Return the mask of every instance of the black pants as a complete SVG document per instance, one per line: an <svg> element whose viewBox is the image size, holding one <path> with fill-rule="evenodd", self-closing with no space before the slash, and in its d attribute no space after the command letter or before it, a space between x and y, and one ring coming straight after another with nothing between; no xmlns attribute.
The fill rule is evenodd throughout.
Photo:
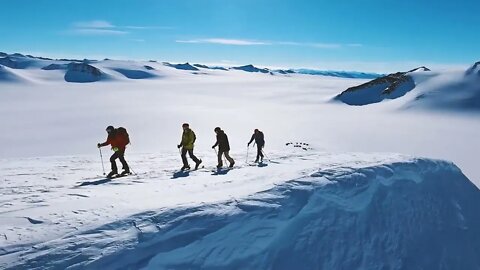
<svg viewBox="0 0 480 270"><path fill-rule="evenodd" d="M262 161L264 157L262 150L263 148L263 145L261 145L257 144L257 154L256 161L258 161L261 156Z"/></svg>
<svg viewBox="0 0 480 270"><path fill-rule="evenodd" d="M191 159L196 163L200 162L199 161L199 160L193 153L193 149L185 149L183 146L181 153L182 160L185 167L189 166L186 155L188 151L188 153Z"/></svg>
<svg viewBox="0 0 480 270"><path fill-rule="evenodd" d="M218 155L218 167L222 167L223 165L222 156L225 155L225 157L230 163L231 164L235 163L233 159L231 158L229 154L229 150L219 150Z"/></svg>
<svg viewBox="0 0 480 270"><path fill-rule="evenodd" d="M118 169L116 163L116 159L118 158L122 164L122 169L128 172L129 172L129 167L124 157L124 151L116 151L118 152L114 152L114 153L110 158L111 166L111 170L116 173L118 173Z"/></svg>

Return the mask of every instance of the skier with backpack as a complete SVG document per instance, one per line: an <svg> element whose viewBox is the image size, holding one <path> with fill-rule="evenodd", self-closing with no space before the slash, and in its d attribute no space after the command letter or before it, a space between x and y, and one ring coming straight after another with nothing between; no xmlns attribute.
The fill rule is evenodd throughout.
<svg viewBox="0 0 480 270"><path fill-rule="evenodd" d="M182 171L184 170L188 170L190 169L190 165L188 163L186 155L188 151L188 153L190 157L195 163L195 171L199 166L202 162L202 160L197 158L194 154L193 152L194 146L194 144L196 140L196 136L192 129L191 130L188 123L184 123L182 126L183 130L182 138L180 144L176 147L180 148L178 149L182 148L181 152L181 156L183 164Z"/></svg>
<svg viewBox="0 0 480 270"><path fill-rule="evenodd" d="M235 161L231 158L229 154L230 148L228 137L225 133L220 127L216 127L214 130L215 134L216 132L216 137L217 141L216 142L212 147L214 150L217 145L219 147L218 154L217 152L218 158L218 163L217 167L218 169L222 168L223 164L222 160L222 156L225 155L226 159L230 162L229 167L229 168L233 168Z"/></svg>
<svg viewBox="0 0 480 270"><path fill-rule="evenodd" d="M129 135L126 129L122 127L116 129L112 126L107 126L106 130L108 134L107 140L103 143L98 143L97 146L98 148L106 146L111 144L111 148L114 152L110 158L111 166L111 172L107 176L107 178L111 178L115 177L124 176L130 174L130 170L124 156L125 155L126 145L130 143ZM119 159L122 164L123 172L119 175L116 163L116 159Z"/></svg>
<svg viewBox="0 0 480 270"><path fill-rule="evenodd" d="M250 141L248 142L247 147L249 147L254 140L257 147L257 154L256 158L255 163L258 163L260 158L260 162L262 162L264 157L263 151L262 150L265 144L264 136L263 132L262 132L257 129L255 129Z"/></svg>

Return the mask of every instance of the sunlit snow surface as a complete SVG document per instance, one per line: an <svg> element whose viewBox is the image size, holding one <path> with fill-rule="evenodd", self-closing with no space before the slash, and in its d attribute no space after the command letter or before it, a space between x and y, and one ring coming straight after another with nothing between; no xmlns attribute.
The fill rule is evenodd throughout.
<svg viewBox="0 0 480 270"><path fill-rule="evenodd" d="M451 163L390 154L337 154L288 149L282 154L274 154L262 166L249 166L240 161L246 156L235 152L239 167L218 175L207 168L181 175L173 169L178 163L178 155L133 155L129 160L138 174L104 183L91 178L99 165L95 157L56 157L32 159L6 160L2 162L1 211L0 266L24 269L84 269L206 269L333 269L410 269L414 266L422 266L426 269L448 268L473 269L480 266L480 215L476 209L480 202L480 191ZM201 153L207 165L214 164L214 156Z"/></svg>
<svg viewBox="0 0 480 270"><path fill-rule="evenodd" d="M0 268L23 269L139 269L475 269L479 269L479 193L480 177L478 162L480 127L475 84L477 72L414 73L416 88L400 98L360 107L330 101L340 92L368 80L294 74L264 73L202 68L196 70L178 69L159 62L106 60L85 62L88 66L67 67L71 61L42 60L17 56L25 61L2 59L0 73ZM127 159L137 175L110 181L102 180L100 159L96 144L105 140L107 125L123 126L128 129L132 143L127 149ZM207 168L187 174L175 172L182 165L177 150L183 122L190 123L197 136L195 151ZM231 171L211 172L216 163L212 146L215 140L213 128L221 126L228 134L237 168ZM255 127L265 132L267 162L259 167L246 165L246 145ZM284 145L292 141L311 143L306 151ZM110 150L103 148L104 161L108 160ZM254 159L254 150L250 148L248 164ZM449 160L453 163L425 158Z"/></svg>

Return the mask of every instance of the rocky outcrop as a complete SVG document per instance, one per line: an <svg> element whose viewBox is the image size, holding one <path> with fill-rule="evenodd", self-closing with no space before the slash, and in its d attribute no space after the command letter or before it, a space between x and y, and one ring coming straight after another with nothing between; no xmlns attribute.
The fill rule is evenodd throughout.
<svg viewBox="0 0 480 270"><path fill-rule="evenodd" d="M101 80L104 74L97 68L93 66L86 63L77 63L73 62L67 65L67 71L64 77L65 81L70 82L84 83L89 82L93 82Z"/></svg>
<svg viewBox="0 0 480 270"><path fill-rule="evenodd" d="M253 72L266 73L270 73L270 70L269 70L265 68L258 68L250 64L250 65L241 66L237 67L232 67L232 69L237 70L241 70L247 72Z"/></svg>
<svg viewBox="0 0 480 270"><path fill-rule="evenodd" d="M191 65L188 62L183 64L178 64L164 63L165 66L168 66L177 69L181 70L198 71L199 69Z"/></svg>
<svg viewBox="0 0 480 270"><path fill-rule="evenodd" d="M430 71L430 69L423 67L419 67L406 72L400 72L394 73L381 77L375 79L363 84L349 88L334 98L338 100L350 105L364 105L381 102L385 99L394 99L403 96L415 87L415 83L410 74L414 72L421 72Z"/></svg>

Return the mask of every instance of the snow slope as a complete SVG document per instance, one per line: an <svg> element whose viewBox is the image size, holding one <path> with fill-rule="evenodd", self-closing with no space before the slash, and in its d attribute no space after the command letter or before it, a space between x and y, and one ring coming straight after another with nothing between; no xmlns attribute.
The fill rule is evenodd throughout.
<svg viewBox="0 0 480 270"><path fill-rule="evenodd" d="M415 82L412 76L415 72L428 72L431 70L425 67L421 67L405 72L400 72L389 74L385 76L374 79L368 82L355 87L351 87L335 97L335 99L350 105L366 105L380 102L386 99L395 99L403 96L407 93L415 88Z"/></svg>
<svg viewBox="0 0 480 270"><path fill-rule="evenodd" d="M12 83L25 82L26 80L27 79L23 78L15 73L13 70L7 67L0 64L0 81L7 83Z"/></svg>
<svg viewBox="0 0 480 270"><path fill-rule="evenodd" d="M480 137L480 121L478 114L460 115L451 110L406 110L406 100L414 100L413 91L401 98L368 106L344 106L329 101L344 89L367 82L366 80L296 74L281 76L232 70L212 70L203 68L197 73L187 70L178 70L153 61L123 61L115 60L87 61L88 65L101 69L102 80L90 83L67 83L64 78L66 69L41 70L53 63L66 68L72 59L52 60L35 58L35 67L24 69L5 69L22 79L11 83L0 82L0 121L5 132L0 132L0 157L27 157L61 155L78 155L96 153L95 143L105 140L105 127L109 125L126 126L132 135L132 153L148 153L169 152L178 145L182 122L189 122L198 136L197 145L199 150L210 149L214 139L213 127L220 126L228 133L233 149L243 149L254 128L259 128L266 133L268 150L273 152L287 141L298 140L313 143L317 148L335 152L341 151L370 152L396 152L418 156L424 156L454 161L472 181L480 185L480 171L476 162L480 147L476 138ZM413 72L416 81L423 80L427 84L436 80L440 84L450 83L448 74L421 77L428 72ZM146 79L130 79L115 69L128 73L138 71L148 72L154 77ZM453 73L460 78L465 78L465 72Z"/></svg>
<svg viewBox="0 0 480 270"><path fill-rule="evenodd" d="M98 164L94 157L58 157L4 161L1 170L3 175L2 194L0 267L10 269L155 269L411 269L416 267L424 269L477 269L480 265L480 215L476 208L480 202L480 191L452 163L390 154L330 154L321 152L285 149L283 154L276 154L261 167L241 166L222 175L215 175L207 170L192 171L188 177L174 173L177 155L136 155L130 160L140 174L97 185L82 185L95 181L85 178ZM214 156L200 153L207 164L213 164ZM234 157L241 160L246 157L235 153Z"/></svg>
<svg viewBox="0 0 480 270"><path fill-rule="evenodd" d="M279 69L275 70L270 70L266 68L258 68L252 65L248 65L237 67L210 66L199 64L190 65L189 63L179 64L164 62L160 64L152 60L148 61L130 61L112 60L107 58L103 60L53 59L28 55L0 53L0 65L21 71L26 78L33 79L38 82L66 80L64 81L75 83L89 83L107 79L108 81L117 80L132 79L136 80L147 79L156 79L164 77L161 71L166 67L187 71L198 71L201 69L204 71L219 71L240 70L250 72L259 72L273 75L276 74L284 75L293 74L306 74L350 78L374 78L380 76L377 74L373 74L357 72L335 71L322 71L306 69L294 70L290 69L286 70ZM0 83L13 81L0 77ZM198 73L193 74L217 74L208 72ZM51 71L59 71L55 73Z"/></svg>
<svg viewBox="0 0 480 270"><path fill-rule="evenodd" d="M342 90L367 82L363 79L305 75L286 72L285 76L195 66L200 71L179 69L152 61L84 60L55 60L19 55L6 55L16 61L28 61L23 68L4 67L5 72L19 77L11 83L0 81L0 180L0 268L19 269L111 269L120 268L179 269L220 268L281 269L304 268L343 269L412 269L415 265L425 269L478 269L478 189L472 182L480 186L479 153L480 121L477 111L440 106L440 101L458 103L448 90L441 92L432 106L422 103L435 98L416 99L418 94L459 82L468 82L473 91L478 77L477 66L466 72L409 72L416 88L399 98L365 106L347 106L329 101ZM105 140L107 125L128 127L132 143L127 149L127 159L137 175L112 181L101 180L97 143ZM176 147L181 137L181 125L188 121L196 134L195 151L208 168L188 173L175 172L181 165ZM215 154L211 148L215 139L213 129L217 125L227 132L238 169L216 173L209 170L215 165ZM247 143L255 127L265 132L268 162L258 167L245 166ZM88 83L69 83L64 76L73 69L75 78L99 79ZM422 156L453 161L459 168L449 162L411 157ZM295 147L284 143L292 141L308 142ZM377 154L356 154L351 152L382 152ZM405 110L416 105L423 110ZM104 149L104 160L111 152Z"/></svg>
<svg viewBox="0 0 480 270"><path fill-rule="evenodd" d="M338 95L334 99L350 105L368 105L392 99L399 99L402 101L394 102L394 106L401 109L415 108L422 109L448 110L461 111L480 111L480 76L478 72L479 61L465 71L432 72L427 68L423 67L412 70L408 72L400 72L388 75L354 87L349 88Z"/></svg>

